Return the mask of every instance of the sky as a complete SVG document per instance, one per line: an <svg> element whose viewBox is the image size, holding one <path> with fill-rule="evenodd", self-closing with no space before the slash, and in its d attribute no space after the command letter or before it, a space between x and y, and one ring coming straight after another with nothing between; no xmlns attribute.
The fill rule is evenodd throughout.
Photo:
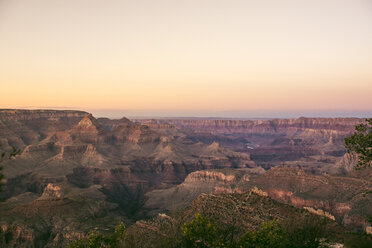
<svg viewBox="0 0 372 248"><path fill-rule="evenodd" d="M123 115L132 116L191 116L250 117L351 116L363 117L372 116L372 1L364 0L168 0L0 0L0 108L32 108L77 109L89 111L100 116L118 117Z"/></svg>

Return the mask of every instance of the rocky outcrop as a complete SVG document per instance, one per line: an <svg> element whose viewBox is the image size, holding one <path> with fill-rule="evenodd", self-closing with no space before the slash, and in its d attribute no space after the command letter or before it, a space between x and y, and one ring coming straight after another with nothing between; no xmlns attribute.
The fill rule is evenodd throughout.
<svg viewBox="0 0 372 248"><path fill-rule="evenodd" d="M200 216L213 221L212 224L224 229L232 236L237 239L248 231L258 230L264 221L276 221L280 223L284 232L289 231L296 238L299 234L304 233L300 237L306 238L310 233L317 232L323 235L327 232L327 238L321 239L321 246L328 247L347 247L351 246L362 247L370 247L372 243L372 237L361 233L357 234L351 232L335 222L331 216L320 210L314 210L309 207L309 210L294 208L288 205L276 201L266 195L264 191L255 188L241 194L232 193L214 194L202 194L195 199L191 204L180 212L164 214L159 214L150 219L138 221L133 225L127 229L127 234L137 246L142 247L158 246L162 247L164 243L168 244L171 243L168 237L175 238L182 236L182 226ZM305 242L298 247L306 246Z"/></svg>
<svg viewBox="0 0 372 248"><path fill-rule="evenodd" d="M104 134L105 132L104 128L101 125L91 114L87 114L70 132L73 139L78 139L83 142L85 143L94 144L101 141L102 138L100 136Z"/></svg>
<svg viewBox="0 0 372 248"><path fill-rule="evenodd" d="M166 210L169 211L185 207L198 197L200 194L207 193L219 194L224 193L243 193L251 188L246 184L250 181L250 175L255 175L249 169L243 170L224 169L222 170L211 170L197 171L189 174L183 183L173 187L165 189L158 189L151 191L146 194L147 200L144 206L145 210L150 212L147 214L153 215Z"/></svg>
<svg viewBox="0 0 372 248"><path fill-rule="evenodd" d="M285 230L292 230L296 235L304 229L307 236L310 230L326 229L332 236L332 243L323 243L327 247L343 247L343 245L348 238L349 232L332 220L325 219L304 209L297 209L285 204L280 203L270 198L262 191L257 188L255 188L242 194L227 193L219 194L201 194L187 207L176 214L157 214L154 218L138 221L133 225L127 229L127 235L132 238L134 243L139 247L162 247L168 237L175 238L180 236L180 227L194 219L196 215L200 214L208 219L212 219L214 224L232 234L233 238L237 238L249 231L256 230L263 222L275 220L280 222ZM365 242L371 243L370 239L366 237ZM161 240L162 236L165 239ZM338 244L333 243L337 241Z"/></svg>
<svg viewBox="0 0 372 248"><path fill-rule="evenodd" d="M197 120L183 119L163 119L153 120L149 123L153 123L155 122L159 124L167 123L175 126L181 128L191 129L200 132L204 131L220 133L255 133L268 134L284 132L286 133L291 132L295 133L296 132L306 130L329 130L341 132L348 132L353 131L355 126L363 121L363 119L355 118L306 118L302 117L297 119L284 119L262 120L228 120L224 119L220 120L202 119ZM146 123L150 120L137 120Z"/></svg>
<svg viewBox="0 0 372 248"><path fill-rule="evenodd" d="M116 119L102 118L98 118L97 120L105 129L110 131L116 128L121 125L128 125L133 124L130 120L124 117L120 119Z"/></svg>
<svg viewBox="0 0 372 248"><path fill-rule="evenodd" d="M354 175L353 177L339 176L332 176L328 175L322 176L308 174L301 170L282 167L278 167L270 170L266 173L255 178L251 183L256 185L268 193L270 197L277 200L300 208L305 207L311 207L315 209L320 209L331 214L340 222L354 230L364 230L367 224L363 216L366 214L372 215L372 210L367 206L372 200L372 196L366 195L366 192L372 188L372 183L370 179L366 179L362 176ZM369 169L363 173L369 173Z"/></svg>
<svg viewBox="0 0 372 248"><path fill-rule="evenodd" d="M325 217L331 220L335 221L335 217L327 212L323 210L319 209L315 209L311 207L305 207L303 208L314 214Z"/></svg>
<svg viewBox="0 0 372 248"><path fill-rule="evenodd" d="M358 158L356 154L347 153L335 164L335 168L338 168L342 174L347 174L352 171L353 171L358 162Z"/></svg>
<svg viewBox="0 0 372 248"><path fill-rule="evenodd" d="M65 110L67 111L49 110L0 110L0 142L2 145L2 149L10 149L11 145L21 149L28 145L33 145L39 142L49 135L59 131L62 131L70 129L76 125L88 113L81 111L73 111Z"/></svg>
<svg viewBox="0 0 372 248"><path fill-rule="evenodd" d="M97 135L100 133L104 132L104 130L100 123L94 118L92 114L87 114L74 128L74 130L77 130L87 132L92 132L96 134Z"/></svg>
<svg viewBox="0 0 372 248"><path fill-rule="evenodd" d="M42 239L49 245L64 243L63 239L69 239L69 233L75 237L96 225L111 217L135 219L143 215L140 210L144 200L144 194L153 189L181 183L189 173L197 170L223 168L255 168L255 164L248 155L232 151L217 144L208 145L187 140L186 136L174 129L168 130L164 128L153 129L147 126L131 122L127 119L115 120L101 119L102 123L89 113L69 111L2 111L4 118L0 120L4 128L0 130L0 138L5 141L4 150L19 142L22 154L9 161L4 161L4 172L7 182L0 196L7 201L0 203L0 211L6 211L6 215L1 215L0 222L7 226L9 231L20 227L26 233L31 229L30 243L25 243L25 247L34 245ZM7 245L14 246L26 234L18 235L12 231L7 232L12 238ZM68 227L65 220L73 222L73 227ZM70 208L76 208L73 212Z"/></svg>
<svg viewBox="0 0 372 248"><path fill-rule="evenodd" d="M13 121L29 121L46 120L57 121L63 119L68 122L75 122L82 119L88 113L83 111L67 110L32 110L10 109L0 109L0 119L2 122Z"/></svg>
<svg viewBox="0 0 372 248"><path fill-rule="evenodd" d="M346 151L344 147L344 138L351 134L354 130L355 126L363 122L365 119L351 118L306 118L302 117L297 119L250 120L206 119L173 119L139 120L145 125L151 126L164 124L173 125L188 135L189 139L206 143L218 142L223 146L236 151L249 153L255 162L267 169L273 166L285 163L286 165L299 167L309 172L320 174L324 173L339 174L343 174L348 173L350 167L343 162L335 168L334 164L342 158Z"/></svg>
<svg viewBox="0 0 372 248"><path fill-rule="evenodd" d="M365 193L372 188L372 182L356 175L355 177L327 176L314 175L306 173L302 170L282 167L278 167L270 170L265 173L257 175L248 169L240 170L217 170L199 171L189 174L182 184L166 189L153 190L146 194L148 198L144 207L149 210L150 215L165 211L171 211L178 208L182 208L188 205L201 194L206 193L218 194L225 193L242 193L251 191L262 196L268 196L273 199L293 206L300 209L304 208L313 213L334 219L355 231L361 231L365 229L368 224L363 216L367 214L372 215L369 204L372 200L371 196Z"/></svg>
<svg viewBox="0 0 372 248"><path fill-rule="evenodd" d="M199 172L194 172L189 175L185 180L184 183L198 183L202 181L202 182L211 183L221 182L222 183L227 183L231 182L236 181L236 176L232 174L226 174L222 172L216 171L197 171Z"/></svg>
<svg viewBox="0 0 372 248"><path fill-rule="evenodd" d="M111 230L119 223L121 218L112 214L107 213L116 207L109 204L105 199L105 195L95 186L80 190L64 183L59 185L53 184L48 184L45 188L43 193L38 199L29 201L19 202L15 205L8 201L0 205L1 213L0 225L2 230L0 233L0 247L64 247L70 242L85 235L88 232L92 230L93 226L97 228L96 230L101 232L108 228Z"/></svg>
<svg viewBox="0 0 372 248"><path fill-rule="evenodd" d="M63 191L61 186L51 184L50 182L45 188L43 193L39 199L40 200L61 200L63 199L65 194Z"/></svg>

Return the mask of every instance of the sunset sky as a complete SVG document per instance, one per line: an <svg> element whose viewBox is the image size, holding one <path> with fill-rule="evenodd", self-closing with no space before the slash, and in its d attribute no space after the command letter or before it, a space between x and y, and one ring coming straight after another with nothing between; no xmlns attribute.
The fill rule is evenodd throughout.
<svg viewBox="0 0 372 248"><path fill-rule="evenodd" d="M139 116L143 115L160 116L291 117L304 115L355 116L372 115L372 0L141 0L0 0L0 108L46 108L79 109L113 117L122 115Z"/></svg>

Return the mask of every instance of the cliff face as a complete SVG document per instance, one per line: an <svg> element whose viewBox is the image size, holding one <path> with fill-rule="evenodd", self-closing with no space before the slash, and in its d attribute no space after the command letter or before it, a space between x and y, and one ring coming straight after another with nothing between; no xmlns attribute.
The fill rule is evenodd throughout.
<svg viewBox="0 0 372 248"><path fill-rule="evenodd" d="M143 202L145 193L154 188L181 183L190 172L204 169L250 167L256 166L248 154L231 151L216 143L209 145L188 140L185 135L174 129L169 130L163 126L155 129L123 119L119 120L96 119L90 114L78 111L47 111L1 110L0 115L0 136L1 148L6 150L13 146L23 149L22 153L10 161L4 161L4 173L7 181L0 195L6 201L0 204L1 215L0 221L6 230L8 246L15 246L21 239L30 240L24 246L35 245L39 242L51 245L60 245L67 242L68 233L76 233L71 238L75 237L96 225L105 225L106 221L112 221L111 227L118 223L112 220L126 217L132 219L140 217L139 210ZM69 225L69 217L73 224ZM60 234L58 238L52 235Z"/></svg>
<svg viewBox="0 0 372 248"><path fill-rule="evenodd" d="M146 194L147 199L144 206L145 211L148 211L148 215L153 215L166 211L185 207L193 201L194 201L196 197L203 193L228 193L241 192L236 190L236 185L242 180L243 174L239 171L230 170L226 171L219 171L208 170L204 171L199 171L193 172L188 175L183 183L173 187L165 189L158 189L151 191ZM243 180L250 180L247 175Z"/></svg>
<svg viewBox="0 0 372 248"><path fill-rule="evenodd" d="M258 177L253 180L253 183L269 193L268 194L275 199L297 207L312 207L316 209L321 209L336 217L339 222L354 230L364 230L367 226L365 219L365 215L372 215L372 209L368 207L372 199L371 195L365 193L372 189L372 183L371 179L372 173L370 169L359 174L357 172L352 176L332 176L328 175L324 176L310 175L302 171L283 167L278 167L270 170L263 176Z"/></svg>
<svg viewBox="0 0 372 248"><path fill-rule="evenodd" d="M363 121L363 119L357 118L308 118L300 117L302 118L290 119L257 120L252 121L250 120L195 120L175 119L168 119L152 120L152 122L156 122L160 124L164 123L168 123L180 128L191 129L195 131L203 131L221 133L259 133L264 134L286 132L284 133L295 132L306 130L331 130L339 132L344 132L348 133L353 130L355 126ZM148 120L143 120L144 123L149 122Z"/></svg>
<svg viewBox="0 0 372 248"><path fill-rule="evenodd" d="M2 230L0 243L1 247L65 247L69 241L82 237L94 227L99 231L104 232L106 228L112 228L122 219L118 216L106 214L115 208L115 205L108 203L105 196L97 186L88 188L81 190L74 188L62 183L54 183L46 186L41 196L30 193L21 194L15 197L9 199L0 205L1 213L0 225Z"/></svg>
<svg viewBox="0 0 372 248"><path fill-rule="evenodd" d="M187 135L190 140L211 143L216 140L223 146L236 151L249 153L255 162L267 169L273 166L279 165L284 163L288 166L296 166L309 172L321 174L325 172L332 173L347 173L347 168L344 170L333 168L334 164L341 160L346 151L344 147L344 138L353 133L356 125L364 121L364 119L352 118L302 118L295 119L253 120L223 120L199 119L191 120L179 119L139 120L145 125L162 125L166 124L174 126Z"/></svg>
<svg viewBox="0 0 372 248"><path fill-rule="evenodd" d="M324 176L309 174L301 170L297 169L282 167L275 167L263 173L259 173L251 169L219 170L199 171L189 174L182 184L166 189L160 189L148 192L146 195L148 199L145 204L145 208L149 209L151 214L153 214L185 207L193 201L201 194L241 193L248 192L256 187L260 189L262 193L280 202L285 203L300 208L309 208L314 212L329 216L351 229L355 231L364 231L369 226L365 219L365 215L372 215L372 210L369 205L372 201L372 196L365 193L372 188L372 170L369 169L359 174L355 173L353 177L349 176Z"/></svg>
<svg viewBox="0 0 372 248"><path fill-rule="evenodd" d="M81 111L69 111L47 110L0 110L0 142L2 145L2 149L8 149L12 146L22 149L28 145L34 144L42 140L49 135L59 131L63 131L74 127L88 113Z"/></svg>
<svg viewBox="0 0 372 248"><path fill-rule="evenodd" d="M157 215L151 219L138 221L133 225L127 229L127 235L134 238L134 242L139 247L165 247L166 242L159 243L159 237L170 237L174 239L180 236L179 232L183 223L191 221L197 213L214 220L214 224L223 229L230 230L225 233L233 232L231 239L236 239L248 231L256 230L265 221L269 221L276 220L281 222L284 227L292 227L295 233L299 232L305 225L308 231L314 222L323 223L326 225L327 232L332 233L333 242L336 240L343 244L348 232L333 220L329 218L325 221L318 216L325 213L318 210L309 209L298 209L274 200L261 190L255 187L241 194L230 193L212 194L202 194L197 197L191 202L181 211L167 215L163 213ZM217 172L210 172L200 172L200 177L209 180L213 178L218 181L227 179ZM315 226L319 230L321 225Z"/></svg>
<svg viewBox="0 0 372 248"><path fill-rule="evenodd" d="M83 111L67 110L31 110L9 109L0 109L0 121L28 121L47 120L56 121L64 119L65 123L68 122L75 122L80 120L88 113Z"/></svg>

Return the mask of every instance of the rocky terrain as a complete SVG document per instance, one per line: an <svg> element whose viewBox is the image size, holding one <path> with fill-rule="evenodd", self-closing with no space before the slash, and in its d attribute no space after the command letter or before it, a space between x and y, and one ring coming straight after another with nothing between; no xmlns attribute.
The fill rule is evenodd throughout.
<svg viewBox="0 0 372 248"><path fill-rule="evenodd" d="M334 168L335 163L339 162L346 151L344 147L344 138L350 135L354 130L355 125L360 124L365 119L353 118L306 118L302 117L297 119L250 120L204 119L169 119L135 120L147 125L152 126L157 125L172 125L187 135L193 141L199 141L207 144L216 141L222 145L235 151L244 152L249 153L254 161L261 166L267 169L273 166L284 164L288 166L301 168L309 172L321 174L325 172L330 173L346 173L345 168L339 169Z"/></svg>
<svg viewBox="0 0 372 248"><path fill-rule="evenodd" d="M190 217L196 210L202 212L220 207L208 200L204 201L202 193L213 193L222 203L232 200L225 194L243 194L235 199L241 200L251 193L287 204L297 208L296 213L310 212L326 216L354 231L370 230L364 216L372 214L370 206L372 195L365 193L372 188L370 169L359 172L352 171L357 158L344 152L343 138L353 132L355 125L361 123L363 119L317 119L309 118L255 121L221 120L141 120L94 118L90 113L80 111L28 110L0 110L0 133L1 151L10 151L13 146L22 150L21 154L2 163L6 181L0 196L0 245L7 247L61 247L93 230L104 233L112 231L115 226L123 220L127 226L147 223L137 220L184 209L192 203ZM252 214L260 206L249 203ZM256 224L264 219L252 216ZM269 206L283 206L277 203Z"/></svg>
<svg viewBox="0 0 372 248"><path fill-rule="evenodd" d="M231 193L245 193L257 187L266 195L280 202L288 204L301 209L305 207L321 212L325 215L325 213L336 221L354 231L364 231L369 230L370 224L365 220L366 215L372 215L372 210L371 206L372 198L372 194L365 194L372 189L372 170L369 169L363 172L356 172L352 175L346 176L316 175L306 173L302 170L279 166L264 172L254 169L239 169L233 170L229 169L197 171L189 174L183 183L167 189L158 189L147 193L148 200L146 202L144 208L149 210L151 214L155 215L159 213L176 211L178 209L182 209L190 204L202 193L222 194Z"/></svg>
<svg viewBox="0 0 372 248"><path fill-rule="evenodd" d="M372 242L371 237L352 234L343 227L335 222L331 215L321 211L310 208L297 208L284 204L272 199L266 192L261 190L254 186L253 188L243 193L233 193L201 194L186 206L183 211L174 211L168 215L162 213L149 220L144 220L138 221L128 229L128 234L135 246L132 247L172 247L166 245L175 241L183 235L179 223L186 223L193 219L196 214L201 214L206 217L214 220L216 224L226 230L225 234L232 238L236 238L248 231L256 230L265 221L270 221L274 220L279 221L289 229L293 229L294 235L298 235L303 229L306 235L310 235L310 229L313 228L322 234L328 236L331 240L327 240L329 247L345 247L342 245L351 241L352 245L346 247L369 247ZM220 174L211 172L203 173L195 172L190 175L190 180L196 183L192 178L199 177L199 179L206 177L210 179L205 185L209 183L219 183L216 181L235 181L237 174L235 173L229 174L225 172ZM358 240L359 244L352 242L353 238ZM246 181L247 178L244 176L239 179ZM187 182L191 187L191 181ZM361 244L365 246L358 246Z"/></svg>
<svg viewBox="0 0 372 248"><path fill-rule="evenodd" d="M190 172L206 169L257 167L248 154L234 152L215 143L208 145L186 139L186 135L174 130L153 129L147 126L136 124L124 118L119 120L95 119L91 114L79 111L15 110L0 110L0 138L3 150L7 150L14 146L21 149L22 153L10 161L4 161L4 174L7 181L0 195L3 201L0 205L1 212L0 223L2 231L5 235L5 243L12 247L27 246L61 245L95 227L110 229L123 218L128 223L141 217L139 210L143 202L143 195L150 190L181 183Z"/></svg>

